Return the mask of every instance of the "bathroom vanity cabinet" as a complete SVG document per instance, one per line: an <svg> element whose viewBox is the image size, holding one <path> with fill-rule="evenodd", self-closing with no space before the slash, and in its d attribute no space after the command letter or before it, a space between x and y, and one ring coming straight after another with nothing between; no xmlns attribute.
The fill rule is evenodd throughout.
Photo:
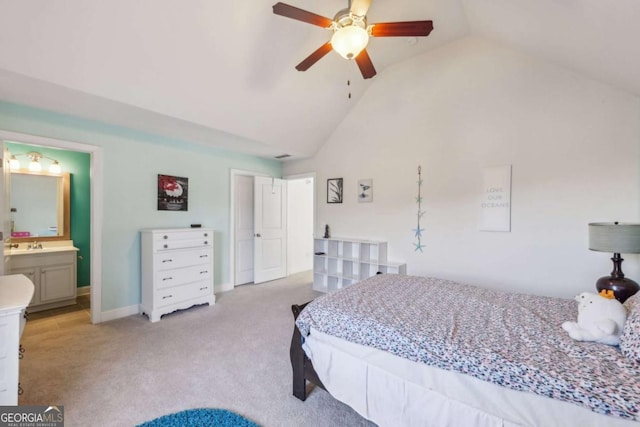
<svg viewBox="0 0 640 427"><path fill-rule="evenodd" d="M70 246L68 247L55 247L43 249L23 250L18 251L12 250L10 254L9 271L13 274L23 274L31 280L36 288L28 311L33 312L76 304L76 280L77 248Z"/></svg>

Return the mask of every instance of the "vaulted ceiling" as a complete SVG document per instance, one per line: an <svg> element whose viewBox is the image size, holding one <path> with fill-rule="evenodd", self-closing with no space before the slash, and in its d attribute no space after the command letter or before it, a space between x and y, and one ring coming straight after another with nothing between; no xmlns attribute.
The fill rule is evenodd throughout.
<svg viewBox="0 0 640 427"><path fill-rule="evenodd" d="M640 3L636 0L424 0L373 0L368 15L369 22L382 22L431 19L435 27L428 38L372 38L367 49L379 75L364 81L355 63L330 53L306 72L298 72L293 67L331 37L328 30L272 14L272 6L277 0L227 1L207 0L48 0L0 0L0 99L188 141L192 141L263 156L272 156L287 153L297 158L313 155L372 83L389 67L467 36L478 36L557 64L594 79L635 94L640 94ZM331 18L347 5L347 0L284 0L289 4Z"/></svg>

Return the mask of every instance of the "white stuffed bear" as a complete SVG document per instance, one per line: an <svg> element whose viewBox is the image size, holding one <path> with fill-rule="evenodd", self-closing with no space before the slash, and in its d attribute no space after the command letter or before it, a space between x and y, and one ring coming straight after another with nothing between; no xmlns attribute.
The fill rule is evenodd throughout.
<svg viewBox="0 0 640 427"><path fill-rule="evenodd" d="M574 299L579 302L577 323L568 321L562 324L562 328L567 331L570 337L578 341L593 341L610 345L619 345L621 335L627 316L627 312L625 308L618 300L587 292L583 292L575 297Z"/></svg>

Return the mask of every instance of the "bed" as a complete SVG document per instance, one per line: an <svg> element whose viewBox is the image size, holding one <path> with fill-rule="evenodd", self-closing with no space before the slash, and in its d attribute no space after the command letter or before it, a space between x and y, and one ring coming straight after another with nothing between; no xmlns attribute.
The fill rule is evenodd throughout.
<svg viewBox="0 0 640 427"><path fill-rule="evenodd" d="M296 321L290 352L293 374L293 394L304 401L310 381L380 426L556 426L640 426L640 339L640 293L625 302L629 315L620 346L574 341L560 328L563 321L577 319L577 303L572 300L511 293L475 287L444 280L402 275L377 275L337 292L325 295L307 304L292 307Z"/></svg>

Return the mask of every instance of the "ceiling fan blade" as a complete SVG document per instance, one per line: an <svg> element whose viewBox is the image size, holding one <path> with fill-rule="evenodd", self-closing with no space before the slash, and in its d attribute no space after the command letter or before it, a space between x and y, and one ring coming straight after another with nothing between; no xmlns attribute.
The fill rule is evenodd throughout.
<svg viewBox="0 0 640 427"><path fill-rule="evenodd" d="M332 50L331 42L327 42L302 61L302 62L295 67L299 71L305 71L326 55L326 54Z"/></svg>
<svg viewBox="0 0 640 427"><path fill-rule="evenodd" d="M274 14L275 14L305 22L325 28L330 27L333 21L328 18L307 11L284 3L279 2L272 6Z"/></svg>
<svg viewBox="0 0 640 427"><path fill-rule="evenodd" d="M371 0L353 0L351 4L350 11L353 15L360 16L365 16L370 6L371 2Z"/></svg>
<svg viewBox="0 0 640 427"><path fill-rule="evenodd" d="M382 23L372 24L371 35L375 37L392 37L396 36L401 37L424 36L428 36L433 29L433 22L429 20L424 21L410 21L402 22Z"/></svg>
<svg viewBox="0 0 640 427"><path fill-rule="evenodd" d="M356 62L362 74L365 79L371 78L376 75L376 71L370 58L365 48L355 59Z"/></svg>

